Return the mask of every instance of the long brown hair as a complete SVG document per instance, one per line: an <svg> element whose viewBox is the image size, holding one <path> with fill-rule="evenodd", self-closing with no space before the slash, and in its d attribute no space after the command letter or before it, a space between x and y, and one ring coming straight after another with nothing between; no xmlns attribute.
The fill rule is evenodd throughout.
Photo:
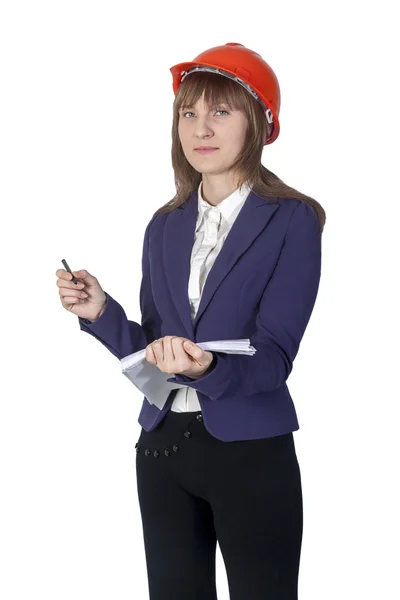
<svg viewBox="0 0 400 600"><path fill-rule="evenodd" d="M231 108L243 111L247 117L248 123L245 143L240 153L230 169L236 174L238 188L246 182L257 196L268 201L268 197L291 198L298 199L310 205L316 210L319 220L322 234L326 219L326 215L322 206L314 199L285 184L280 178L260 163L266 137L270 133L263 109L257 100L244 88L236 82L224 76L209 72L193 72L180 85L176 94L173 106L172 141L171 156L175 177L176 195L169 201L156 211L153 216L163 213L168 213L185 203L193 192L197 190L202 179L202 174L194 169L185 157L178 133L179 113L181 106L194 106L205 90L204 100L207 106L212 106L224 102Z"/></svg>

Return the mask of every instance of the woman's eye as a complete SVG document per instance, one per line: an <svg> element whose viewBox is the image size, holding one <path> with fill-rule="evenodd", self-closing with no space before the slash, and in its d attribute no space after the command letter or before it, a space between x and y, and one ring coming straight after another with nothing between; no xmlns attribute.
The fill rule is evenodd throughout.
<svg viewBox="0 0 400 600"><path fill-rule="evenodd" d="M226 112L224 113L229 114L228 111L227 111L223 109L217 109L216 112ZM184 118L187 114L194 114L193 112L187 111L189 112L184 112L183 114Z"/></svg>

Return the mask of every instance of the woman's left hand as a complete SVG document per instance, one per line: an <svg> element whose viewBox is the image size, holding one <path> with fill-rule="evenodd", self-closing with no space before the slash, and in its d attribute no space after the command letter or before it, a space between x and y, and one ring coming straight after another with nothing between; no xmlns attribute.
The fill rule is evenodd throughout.
<svg viewBox="0 0 400 600"><path fill-rule="evenodd" d="M146 353L145 357L148 362L153 364L158 367L161 371L174 375L178 374L197 379L204 375L211 365L213 361L213 353L202 349L187 338L172 336L166 336L153 342L146 347Z"/></svg>

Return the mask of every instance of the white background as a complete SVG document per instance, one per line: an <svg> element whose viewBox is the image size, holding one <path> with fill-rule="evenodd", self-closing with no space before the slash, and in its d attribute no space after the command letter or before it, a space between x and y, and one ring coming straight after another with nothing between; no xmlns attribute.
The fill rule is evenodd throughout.
<svg viewBox="0 0 400 600"><path fill-rule="evenodd" d="M320 201L328 217L323 237L323 262L319 296L288 383L301 426L294 436L302 477L304 504L304 530L299 582L300 600L399 599L398 385L399 329L398 261L399 152L398 31L393 2L260 2L232 3L193 2L147 3L78 1L2 2L0 15L1 281L0 550L2 600L39 598L63 600L148 599L147 575L136 483L134 446L140 434L138 419L143 397L121 372L119 362L101 343L79 329L77 318L62 307L55 273L64 257L74 271L85 267L124 308L130 320L140 321L139 297L143 232L154 211L175 195L170 153L173 93L170 67L216 45L237 41L261 54L276 72L281 87L280 136L263 152L263 164L292 186ZM217 546L217 585L220 600L229 599L225 566Z"/></svg>

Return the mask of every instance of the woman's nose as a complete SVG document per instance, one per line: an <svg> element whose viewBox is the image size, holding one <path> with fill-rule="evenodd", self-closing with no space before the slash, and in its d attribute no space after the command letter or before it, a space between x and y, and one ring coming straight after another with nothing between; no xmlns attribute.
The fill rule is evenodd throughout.
<svg viewBox="0 0 400 600"><path fill-rule="evenodd" d="M208 134L212 134L212 129L210 125L207 120L208 119L199 119L196 123L195 131L198 136L202 136Z"/></svg>

